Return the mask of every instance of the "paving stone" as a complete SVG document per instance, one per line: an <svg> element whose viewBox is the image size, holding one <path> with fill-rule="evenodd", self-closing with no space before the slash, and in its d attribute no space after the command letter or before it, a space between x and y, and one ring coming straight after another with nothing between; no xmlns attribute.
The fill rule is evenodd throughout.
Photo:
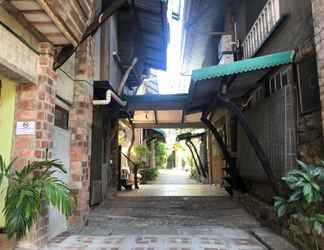
<svg viewBox="0 0 324 250"><path fill-rule="evenodd" d="M53 239L48 246L49 250L157 250L261 250L266 249L265 244L249 232L261 228L260 224L246 212L237 200L224 195L220 195L199 197L200 196L184 196L169 197L165 196L117 197L108 199L102 204L91 211L88 223L79 233L66 234Z"/></svg>

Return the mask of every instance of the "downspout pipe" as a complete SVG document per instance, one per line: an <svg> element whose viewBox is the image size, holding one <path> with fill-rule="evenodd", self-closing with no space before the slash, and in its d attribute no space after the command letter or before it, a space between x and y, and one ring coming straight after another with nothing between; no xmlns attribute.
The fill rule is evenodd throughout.
<svg viewBox="0 0 324 250"><path fill-rule="evenodd" d="M97 106L102 105L107 105L111 103L112 99L113 99L119 104L124 107L127 105L127 102L122 100L115 92L110 89L106 91L106 99L104 100L93 100L93 105Z"/></svg>

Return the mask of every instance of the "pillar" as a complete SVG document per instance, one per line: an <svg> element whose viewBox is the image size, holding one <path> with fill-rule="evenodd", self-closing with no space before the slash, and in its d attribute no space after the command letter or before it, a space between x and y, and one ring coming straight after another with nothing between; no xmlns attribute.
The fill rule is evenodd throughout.
<svg viewBox="0 0 324 250"><path fill-rule="evenodd" d="M324 132L324 14L323 16L324 8L324 0L312 0L313 17L314 29L314 34L315 42L317 57L318 70L319 84L320 92L321 110L322 124L323 134Z"/></svg>
<svg viewBox="0 0 324 250"><path fill-rule="evenodd" d="M69 123L71 134L70 161L70 171L71 175L70 182L70 186L75 197L76 201L76 205L72 215L69 220L70 225L74 228L81 228L86 222L88 217L89 211L90 185L90 159L91 149L92 115L93 108L92 104L93 96L93 70L94 64L93 57L94 53L93 48L93 40L89 38L84 42L80 46L77 50L75 56L75 70L74 93L73 104L70 111Z"/></svg>
<svg viewBox="0 0 324 250"><path fill-rule="evenodd" d="M19 84L17 88L16 104L15 109L15 126L21 122L28 122L31 127L36 126L30 130L29 134L17 133L14 129L14 138L12 154L17 160L15 165L16 169L22 169L28 162L44 160L47 156L49 160L52 156L55 103L55 82L57 79L57 74L52 70L53 62L54 50L50 43L40 43L39 49L40 53L38 64L38 79L36 83L31 83ZM40 249L47 241L48 210L44 205L41 217L33 227L31 231L25 239L19 242L18 246L27 249Z"/></svg>

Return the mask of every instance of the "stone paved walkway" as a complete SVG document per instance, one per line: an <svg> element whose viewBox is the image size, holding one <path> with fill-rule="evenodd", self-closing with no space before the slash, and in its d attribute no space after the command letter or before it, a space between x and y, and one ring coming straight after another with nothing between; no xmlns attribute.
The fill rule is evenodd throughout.
<svg viewBox="0 0 324 250"><path fill-rule="evenodd" d="M54 250L81 250L85 249L92 250L199 250L262 250L267 248L250 235L239 230L223 229L218 231L216 235L184 236L161 235L159 236L154 235L138 236L109 236L105 237L81 236L73 236L61 239L57 238L57 244L55 241L49 245L49 249Z"/></svg>
<svg viewBox="0 0 324 250"><path fill-rule="evenodd" d="M286 250L295 249L286 241L265 228L261 227L259 223L245 211L237 201L226 196L206 196L204 197L117 197L107 200L101 205L92 210L87 226L78 232L68 233L55 238L47 247L51 250L170 250L258 250L263 249ZM254 235L265 235L264 241Z"/></svg>

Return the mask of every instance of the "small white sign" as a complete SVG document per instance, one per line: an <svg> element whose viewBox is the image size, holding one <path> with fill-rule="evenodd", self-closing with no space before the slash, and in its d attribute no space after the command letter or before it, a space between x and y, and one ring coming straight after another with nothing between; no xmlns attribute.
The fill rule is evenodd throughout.
<svg viewBox="0 0 324 250"><path fill-rule="evenodd" d="M34 135L35 133L35 121L18 121L16 125L16 135Z"/></svg>

